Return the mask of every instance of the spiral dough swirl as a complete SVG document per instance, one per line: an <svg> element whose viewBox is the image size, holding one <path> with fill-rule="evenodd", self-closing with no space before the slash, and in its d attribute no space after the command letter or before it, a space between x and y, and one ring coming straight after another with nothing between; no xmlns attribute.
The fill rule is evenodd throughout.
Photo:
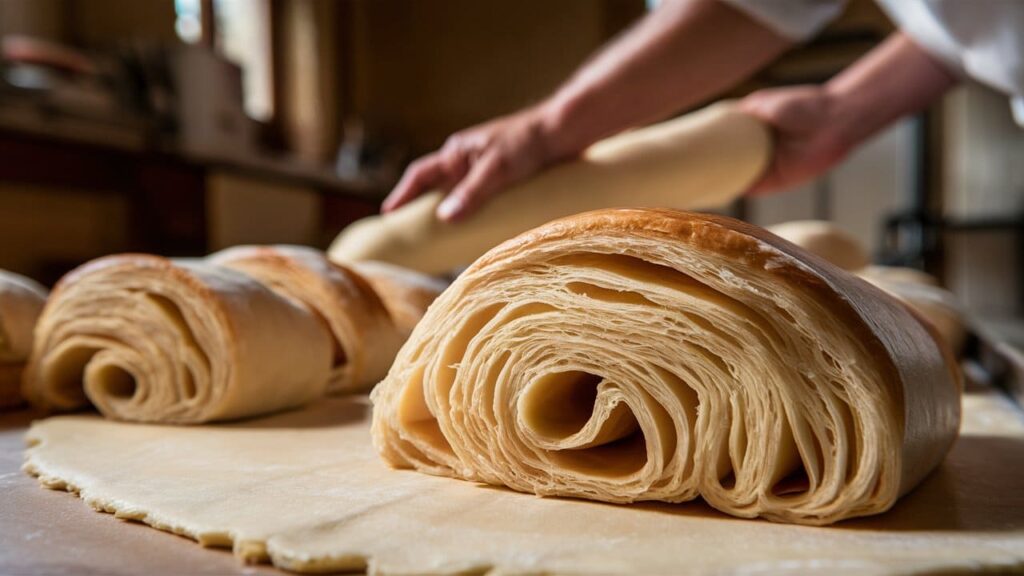
<svg viewBox="0 0 1024 576"><path fill-rule="evenodd" d="M867 283L764 231L730 219L665 210L605 210L552 222L499 246L477 261L438 299L404 345L386 379L374 390L374 442L389 464L546 495L571 496L616 503L647 500L681 502L701 497L717 509L735 515L817 525L886 510L940 462L956 435L959 418L959 378L947 349L903 305Z"/></svg>

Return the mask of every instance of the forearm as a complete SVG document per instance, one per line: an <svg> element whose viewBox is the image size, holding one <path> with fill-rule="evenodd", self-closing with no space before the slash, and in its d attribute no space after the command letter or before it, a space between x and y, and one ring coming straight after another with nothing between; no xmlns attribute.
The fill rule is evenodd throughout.
<svg viewBox="0 0 1024 576"><path fill-rule="evenodd" d="M895 33L881 45L828 82L824 88L832 109L829 115L840 146L846 149L852 148L902 116L922 110L957 83L957 78L937 59L918 46L903 33Z"/></svg>
<svg viewBox="0 0 1024 576"><path fill-rule="evenodd" d="M728 5L714 0L666 0L661 6L586 64L550 98L541 105L557 156L577 152L596 140L628 128L658 120L724 90L753 73L790 46L791 42Z"/></svg>

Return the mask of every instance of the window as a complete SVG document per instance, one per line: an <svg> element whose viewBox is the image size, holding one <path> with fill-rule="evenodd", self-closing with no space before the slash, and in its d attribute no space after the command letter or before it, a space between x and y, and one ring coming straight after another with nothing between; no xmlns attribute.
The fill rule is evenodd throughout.
<svg viewBox="0 0 1024 576"><path fill-rule="evenodd" d="M212 27L213 48L219 53L241 67L243 76L244 106L247 114L256 120L267 121L272 118L274 111L273 92L270 0L213 0L212 5L212 18L210 22L203 22L203 0L175 0L176 16L176 30L180 39L187 43L199 43L203 38L203 24Z"/></svg>

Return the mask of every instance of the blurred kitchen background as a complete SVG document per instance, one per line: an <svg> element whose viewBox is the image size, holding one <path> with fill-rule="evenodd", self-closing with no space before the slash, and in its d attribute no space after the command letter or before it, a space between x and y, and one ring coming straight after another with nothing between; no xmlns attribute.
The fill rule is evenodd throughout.
<svg viewBox="0 0 1024 576"><path fill-rule="evenodd" d="M141 251L177 256L199 255L238 243L300 243L324 247L347 222L374 212L409 160L440 145L450 132L536 101L562 81L590 53L646 12L645 0L0 0L0 266L49 283L80 262L110 252ZM870 246L878 262L919 267L940 277L976 315L1004 323L1024 314L1024 131L1014 125L1005 98L977 85L959 89L926 115L904 121L868 144L826 177L789 194L741 201L729 211L762 226L795 219L822 218L836 221ZM730 95L738 96L759 87L823 81L871 48L892 29L886 17L869 0L853 0L844 16L814 41L795 50Z"/></svg>

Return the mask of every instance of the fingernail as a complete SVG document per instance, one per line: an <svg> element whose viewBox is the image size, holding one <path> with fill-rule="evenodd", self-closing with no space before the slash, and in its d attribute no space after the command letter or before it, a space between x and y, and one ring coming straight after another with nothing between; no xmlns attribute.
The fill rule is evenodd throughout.
<svg viewBox="0 0 1024 576"><path fill-rule="evenodd" d="M460 209L461 205L457 198L449 196L441 202L437 209L437 216L441 219L447 221L452 219Z"/></svg>

